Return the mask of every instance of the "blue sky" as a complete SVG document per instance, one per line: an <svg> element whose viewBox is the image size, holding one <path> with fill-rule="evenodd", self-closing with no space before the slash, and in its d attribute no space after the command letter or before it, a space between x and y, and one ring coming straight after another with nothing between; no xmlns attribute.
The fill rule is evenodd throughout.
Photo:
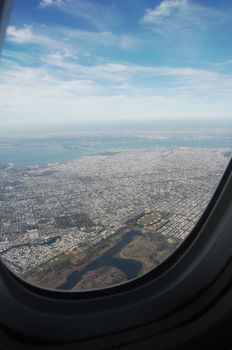
<svg viewBox="0 0 232 350"><path fill-rule="evenodd" d="M176 119L213 121L231 117L232 65L232 5L230 0L97 0L15 0L13 13L7 30L0 68L0 113L1 133L9 133L13 130L35 130L39 128L50 129L57 127L103 123L167 120L174 123Z"/></svg>

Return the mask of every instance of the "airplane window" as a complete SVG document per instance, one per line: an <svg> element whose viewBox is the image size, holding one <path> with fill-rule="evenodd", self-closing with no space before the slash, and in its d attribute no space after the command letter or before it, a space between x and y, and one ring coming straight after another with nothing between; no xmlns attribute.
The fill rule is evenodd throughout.
<svg viewBox="0 0 232 350"><path fill-rule="evenodd" d="M232 68L232 45L231 1L167 0L35 0L29 1L15 0L13 11L6 35L0 65L0 258L16 275L28 282L47 289L79 291L104 288L124 283L151 271L169 257L191 232L210 201L232 155L232 123L231 112Z"/></svg>

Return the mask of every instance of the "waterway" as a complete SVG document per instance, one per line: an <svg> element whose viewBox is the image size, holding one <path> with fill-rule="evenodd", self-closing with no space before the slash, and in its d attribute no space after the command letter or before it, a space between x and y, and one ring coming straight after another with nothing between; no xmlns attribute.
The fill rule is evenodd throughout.
<svg viewBox="0 0 232 350"><path fill-rule="evenodd" d="M158 138L153 139L137 137L99 138L65 138L36 139L20 140L16 141L12 140L4 140L0 138L0 172L4 164L13 163L16 168L25 167L31 165L36 165L40 166L56 162L61 163L88 155L112 155L123 149L145 149L150 150L156 147L191 147L214 148L231 148L232 140L232 135L220 135L207 138L201 138L187 137L183 135L178 137L175 136L171 137L156 139Z"/></svg>
<svg viewBox="0 0 232 350"><path fill-rule="evenodd" d="M28 247L31 248L31 247L40 245L42 246L46 245L50 246L52 245L61 239L61 236L57 236L48 239L44 239L43 241L34 242L30 243L22 243L16 244L12 246L11 246L3 251L3 253L5 253L13 249L14 248L24 247Z"/></svg>
<svg viewBox="0 0 232 350"><path fill-rule="evenodd" d="M116 258L115 255L119 252L137 236L140 235L140 231L136 230L132 230L123 235L121 240L110 249L104 254L100 257L89 263L85 268L78 272L78 271L72 273L68 276L66 281L56 289L63 290L71 290L79 282L80 282L83 276L90 271L100 268L104 266L112 266L119 269L124 272L128 280L132 279L137 277L140 270L141 270L142 266L140 262L130 259L124 259Z"/></svg>

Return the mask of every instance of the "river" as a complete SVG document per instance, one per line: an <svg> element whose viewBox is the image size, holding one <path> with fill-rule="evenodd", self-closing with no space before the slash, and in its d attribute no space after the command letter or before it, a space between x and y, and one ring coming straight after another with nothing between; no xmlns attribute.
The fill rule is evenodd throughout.
<svg viewBox="0 0 232 350"><path fill-rule="evenodd" d="M131 242L134 237L140 235L140 231L135 230L131 230L124 235L121 240L105 253L103 255L91 262L83 269L79 272L77 271L72 273L68 276L66 281L56 289L63 290L71 290L79 282L80 282L83 276L90 271L100 268L104 266L112 266L119 269L124 272L128 280L136 278L138 274L142 267L142 263L131 259L125 259L115 258L115 255L123 249L127 244Z"/></svg>

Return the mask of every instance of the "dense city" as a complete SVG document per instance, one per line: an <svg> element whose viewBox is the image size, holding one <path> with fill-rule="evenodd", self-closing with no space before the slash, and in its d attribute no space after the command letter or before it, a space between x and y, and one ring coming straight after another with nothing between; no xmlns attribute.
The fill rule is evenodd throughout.
<svg viewBox="0 0 232 350"><path fill-rule="evenodd" d="M143 221L143 229L154 230L166 237L175 237L181 240L185 239L201 216L216 188L230 159L226 156L228 149L186 148L182 147L174 148L157 147L151 150L137 149L122 149L108 155L91 155L63 163L53 163L46 166L34 166L17 169L10 167L0 172L0 253L2 258L15 273L22 274L49 260L55 259L62 254L75 250L82 252L120 231L128 222L134 218L138 217L138 224L152 213L163 213L153 222ZM162 219L163 214L167 219Z"/></svg>

